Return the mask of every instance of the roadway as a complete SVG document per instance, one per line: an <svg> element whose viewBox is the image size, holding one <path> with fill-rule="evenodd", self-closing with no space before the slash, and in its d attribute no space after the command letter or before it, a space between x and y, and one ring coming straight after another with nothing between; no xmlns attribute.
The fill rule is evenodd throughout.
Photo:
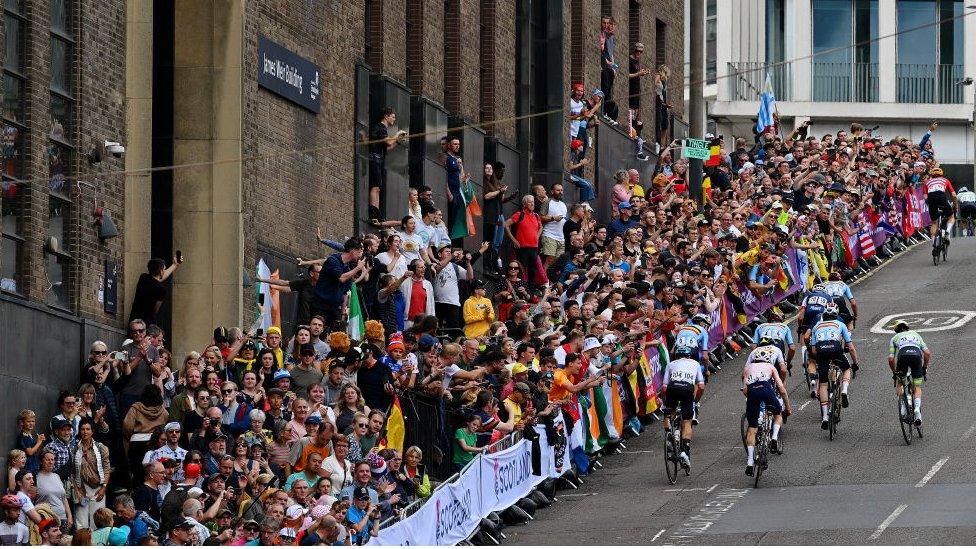
<svg viewBox="0 0 976 549"><path fill-rule="evenodd" d="M656 426L628 442L625 453L601 459L605 467L589 475L578 491L562 491L555 506L538 512L532 523L507 529L508 544L545 545L689 544L693 545L772 544L860 545L865 544L972 544L976 532L976 408L972 405L976 388L973 371L976 348L976 321L958 313L910 315L922 311L976 311L971 280L976 276L976 239L955 239L948 263L933 267L927 242L921 244L852 287L861 311L853 336L860 355L860 370L850 389L851 406L843 411L837 437L832 442L820 428L820 409L803 385L802 374L797 366L788 382L795 411L783 431L784 455L773 455L757 489L744 473L745 455L739 436L739 419L745 405L738 384L745 353L726 363L707 387L692 447L692 473L669 486L664 470L661 430ZM886 360L889 336L871 328L891 315L903 316L917 326L943 329L920 333L934 352L922 405L925 438L906 445L900 432L892 383Z"/></svg>

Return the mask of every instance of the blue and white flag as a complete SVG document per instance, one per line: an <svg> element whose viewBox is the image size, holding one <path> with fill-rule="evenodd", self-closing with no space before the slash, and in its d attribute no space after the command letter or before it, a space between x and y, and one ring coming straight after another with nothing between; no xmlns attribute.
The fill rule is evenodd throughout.
<svg viewBox="0 0 976 549"><path fill-rule="evenodd" d="M764 86L761 93L756 132L761 134L768 128L775 125L774 113L776 112L775 97L771 82L770 75L767 73Z"/></svg>

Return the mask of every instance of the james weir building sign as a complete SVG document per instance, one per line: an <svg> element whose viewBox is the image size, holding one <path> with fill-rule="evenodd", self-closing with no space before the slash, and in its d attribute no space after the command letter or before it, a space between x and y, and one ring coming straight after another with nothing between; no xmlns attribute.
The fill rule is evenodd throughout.
<svg viewBox="0 0 976 549"><path fill-rule="evenodd" d="M258 54L259 60L259 85L264 88L315 113L320 113L320 71L317 65L263 36L259 36Z"/></svg>

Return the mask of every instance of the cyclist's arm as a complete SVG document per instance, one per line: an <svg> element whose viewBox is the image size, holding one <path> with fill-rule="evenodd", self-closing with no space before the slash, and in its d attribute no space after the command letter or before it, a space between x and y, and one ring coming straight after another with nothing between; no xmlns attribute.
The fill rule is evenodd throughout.
<svg viewBox="0 0 976 549"><path fill-rule="evenodd" d="M895 358L896 354L895 341L895 335L890 341L889 346L889 350L888 361L889 367L894 373L895 367Z"/></svg>
<svg viewBox="0 0 976 549"><path fill-rule="evenodd" d="M931 355L931 351L927 348L923 349L923 368L927 368L930 362Z"/></svg>
<svg viewBox="0 0 976 549"><path fill-rule="evenodd" d="M790 403L788 391L785 385L779 375L774 368L773 375L774 382L777 390L781 396L783 398L786 410L791 410L791 405Z"/></svg>
<svg viewBox="0 0 976 549"><path fill-rule="evenodd" d="M855 299L852 297L850 300L853 318L857 320L858 314L858 305Z"/></svg>
<svg viewBox="0 0 976 549"><path fill-rule="evenodd" d="M694 393L696 400L700 399L704 391L705 387L705 386L704 382L700 382L696 384L696 385Z"/></svg>

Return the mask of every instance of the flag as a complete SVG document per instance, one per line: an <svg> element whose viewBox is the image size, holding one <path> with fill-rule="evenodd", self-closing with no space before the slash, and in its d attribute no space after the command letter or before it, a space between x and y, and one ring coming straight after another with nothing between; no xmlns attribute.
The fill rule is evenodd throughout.
<svg viewBox="0 0 976 549"><path fill-rule="evenodd" d="M902 233L907 238L913 235L917 226L914 222L914 220L917 214L914 210L914 193L910 191L906 193L905 207L906 211L902 218Z"/></svg>
<svg viewBox="0 0 976 549"><path fill-rule="evenodd" d="M386 427L386 447L395 449L402 453L404 444L405 432L405 422L398 395L394 395L394 399L387 416Z"/></svg>
<svg viewBox="0 0 976 549"><path fill-rule="evenodd" d="M364 319L359 296L359 292L356 283L353 281L349 295L349 314L347 330L350 339L357 341L362 341L365 331Z"/></svg>
<svg viewBox="0 0 976 549"><path fill-rule="evenodd" d="M775 97L772 86L770 75L767 73L764 86L760 98L760 103L756 128L756 132L761 134L768 128L775 125L775 121L774 114L776 110Z"/></svg>
<svg viewBox="0 0 976 549"><path fill-rule="evenodd" d="M883 231L888 235L894 235L898 233L897 229L889 223L882 219L877 222L877 228Z"/></svg>
<svg viewBox="0 0 976 549"><path fill-rule="evenodd" d="M860 254L862 258L867 259L875 255L876 249L871 231L866 228L862 228L859 232L858 238L860 247Z"/></svg>
<svg viewBox="0 0 976 549"><path fill-rule="evenodd" d="M716 138L711 141L709 151L710 155L709 159L705 160L703 164L704 167L715 167L720 165L722 158L721 156L720 139Z"/></svg>

